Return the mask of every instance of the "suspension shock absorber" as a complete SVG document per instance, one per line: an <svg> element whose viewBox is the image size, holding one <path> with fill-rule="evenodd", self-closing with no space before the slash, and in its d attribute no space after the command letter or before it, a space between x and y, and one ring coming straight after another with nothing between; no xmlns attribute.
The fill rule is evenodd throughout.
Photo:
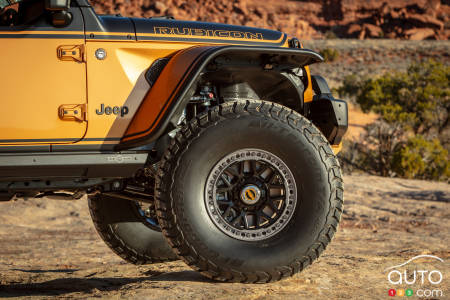
<svg viewBox="0 0 450 300"><path fill-rule="evenodd" d="M198 114L208 109L212 104L212 102L217 102L217 96L216 88L210 84L205 85L201 86L198 93L191 97L186 111L186 119L190 119L194 117Z"/></svg>

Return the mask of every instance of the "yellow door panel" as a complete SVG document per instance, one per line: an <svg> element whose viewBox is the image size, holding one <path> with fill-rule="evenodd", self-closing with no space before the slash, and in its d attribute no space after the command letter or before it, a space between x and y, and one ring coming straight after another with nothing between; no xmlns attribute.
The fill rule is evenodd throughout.
<svg viewBox="0 0 450 300"><path fill-rule="evenodd" d="M10 144L63 143L73 143L82 138L86 132L87 122L79 118L64 116L64 111L59 112L61 105L85 105L87 101L86 96L86 63L68 59L71 53L64 53L65 57L58 57L58 47L63 46L71 46L84 45L84 39L63 39L55 37L56 38L0 38L0 68L2 72L0 88L2 107L2 118L0 118L0 145ZM78 114L78 111L74 110L66 113Z"/></svg>

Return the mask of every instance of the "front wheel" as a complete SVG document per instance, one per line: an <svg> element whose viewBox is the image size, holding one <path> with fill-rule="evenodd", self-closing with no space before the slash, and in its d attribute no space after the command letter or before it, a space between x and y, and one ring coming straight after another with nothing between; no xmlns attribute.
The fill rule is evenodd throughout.
<svg viewBox="0 0 450 300"><path fill-rule="evenodd" d="M327 141L314 125L296 112L276 104L254 100L226 103L193 120L177 134L163 158L157 177L157 215L164 234L175 251L187 264L211 278L222 281L245 282L266 282L275 281L299 272L319 256L331 240L337 228L343 208L343 185L339 164Z"/></svg>

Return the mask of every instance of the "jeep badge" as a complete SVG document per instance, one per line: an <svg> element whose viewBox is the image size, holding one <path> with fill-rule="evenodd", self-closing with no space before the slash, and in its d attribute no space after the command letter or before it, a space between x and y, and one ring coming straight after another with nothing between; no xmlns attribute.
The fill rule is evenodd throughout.
<svg viewBox="0 0 450 300"><path fill-rule="evenodd" d="M105 106L102 102L100 109L96 109L96 114L99 115L104 115L102 114L109 115L113 114L115 115L119 115L122 117L123 117L128 114L129 110L130 109L126 106L120 106L122 107L116 106L113 107L109 106Z"/></svg>

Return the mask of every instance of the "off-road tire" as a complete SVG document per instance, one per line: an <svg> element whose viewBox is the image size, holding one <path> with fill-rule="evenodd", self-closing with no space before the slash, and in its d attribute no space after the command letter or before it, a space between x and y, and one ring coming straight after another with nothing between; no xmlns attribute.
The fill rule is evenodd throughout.
<svg viewBox="0 0 450 300"><path fill-rule="evenodd" d="M91 216L96 229L100 236L110 249L126 261L137 265L163 262L176 260L177 257L167 243L161 232L151 228L143 223L142 219L136 214L136 204L132 201L126 200L103 194L99 194L89 198L89 207Z"/></svg>
<svg viewBox="0 0 450 300"><path fill-rule="evenodd" d="M269 102L253 100L239 100L218 106L192 120L176 134L162 159L156 180L156 204L158 220L164 234L177 255L193 268L211 279L230 282L257 283L273 282L292 275L302 270L319 257L334 236L343 210L343 182L339 164L328 142L317 128L308 120L296 112L280 105ZM293 173L298 191L298 204L295 208L295 214L284 229L268 240L248 242L236 239L227 235L216 226L207 213L205 202L205 189L208 173L223 157L241 148L261 149L276 155L284 161Z"/></svg>

